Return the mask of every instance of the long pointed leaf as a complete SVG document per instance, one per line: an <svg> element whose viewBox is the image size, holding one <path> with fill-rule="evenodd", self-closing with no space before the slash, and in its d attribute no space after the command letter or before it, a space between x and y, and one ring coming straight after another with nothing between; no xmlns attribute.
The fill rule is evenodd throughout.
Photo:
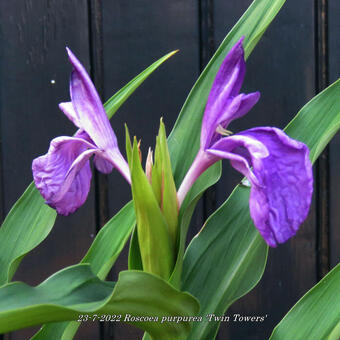
<svg viewBox="0 0 340 340"><path fill-rule="evenodd" d="M243 44L246 58L249 56L256 45L285 2L285 0L255 0L225 38L208 64L196 82L187 99L176 122L173 130L169 137L169 146L172 164L177 186L181 182L190 166L198 150L201 127L201 123L207 99L214 79L221 64L231 47L243 36L245 37Z"/></svg>
<svg viewBox="0 0 340 340"><path fill-rule="evenodd" d="M321 281L302 297L275 328L269 340L283 340L298 339L319 340L321 339L336 340L340 339L340 263L335 268L324 277Z"/></svg>
<svg viewBox="0 0 340 340"><path fill-rule="evenodd" d="M148 273L133 271L127 271L121 272L117 283L100 281L91 271L89 265L82 264L67 268L55 274L37 287L31 287L23 283L17 282L7 284L0 288L0 333L31 326L45 322L69 320L77 320L83 315L96 316L98 321L101 315L116 315L117 320L132 324L148 332L155 339L173 340L178 339L185 339L191 327L190 322L161 322L160 316L168 317L176 315L185 316L195 315L198 311L199 306L196 300L188 294L177 291L164 281ZM141 318L150 317L154 318L159 317L158 321L142 319L138 320L130 320L131 316Z"/></svg>
<svg viewBox="0 0 340 340"><path fill-rule="evenodd" d="M90 264L92 272L98 276L102 281L106 277L126 243L135 225L135 216L132 202L129 202L104 226L100 230L87 253L81 262ZM61 323L50 323L43 326L33 338L34 339L46 339L50 340L59 339L72 339L80 325L78 322L63 322Z"/></svg>
<svg viewBox="0 0 340 340"><path fill-rule="evenodd" d="M169 137L169 147L176 185L179 186L191 164L198 150L202 119L209 92L216 74L221 64L231 47L238 41L241 36L246 37L243 42L246 58L250 55L252 51L261 37L283 5L286 0L255 0L244 14L228 34L195 84L188 97L177 120L174 128ZM219 162L208 169L196 182L181 208L181 213L187 217L181 226L181 235L178 258L172 278L172 282L175 286L179 285L181 275L182 261L189 217L185 211L188 204L192 212L192 202L198 198L203 192L207 188L213 184L219 179L221 172L221 166Z"/></svg>
<svg viewBox="0 0 340 340"><path fill-rule="evenodd" d="M199 299L201 306L201 315L214 314L219 316L223 315L229 306L236 300L252 289L262 276L266 262L267 246L255 228L250 217L248 204L249 196L249 188L239 185L224 204L208 219L203 229L192 241L188 247L185 254L183 274L183 289L190 292ZM310 149L310 159L313 163L340 127L340 79L303 107L297 115L287 127L286 131L291 137L304 141ZM188 339L213 339L219 327L219 322L206 322L196 323Z"/></svg>
<svg viewBox="0 0 340 340"><path fill-rule="evenodd" d="M31 183L24 193L12 208L0 229L0 286L10 281L24 256L45 239L53 227L56 217L56 212L45 204L43 199L35 187L34 183Z"/></svg>
<svg viewBox="0 0 340 340"><path fill-rule="evenodd" d="M32 182L27 189L13 207L6 218L0 230L0 285L10 281L21 261L26 254L37 246L47 237L53 226L57 215L54 210L47 206ZM155 62L132 80L108 100L104 105L108 117L111 118L118 109L129 97L144 81L154 71L164 62L173 55L176 51L168 54Z"/></svg>

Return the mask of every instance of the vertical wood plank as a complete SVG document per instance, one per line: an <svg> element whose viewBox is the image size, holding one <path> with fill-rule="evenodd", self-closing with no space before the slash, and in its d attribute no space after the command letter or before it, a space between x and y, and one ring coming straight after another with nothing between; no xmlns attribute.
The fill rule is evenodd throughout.
<svg viewBox="0 0 340 340"><path fill-rule="evenodd" d="M333 139L330 145L330 266L333 267L340 262L340 213L339 204L340 182L340 159L339 155L340 145L340 134L338 133ZM328 28L329 34L329 72L330 82L336 81L340 76L340 64L339 66L340 52L339 36L340 28L340 3L336 0L329 0L329 24Z"/></svg>
<svg viewBox="0 0 340 340"><path fill-rule="evenodd" d="M214 28L214 4L213 0L199 0L200 10L200 14L199 18L200 24L200 71L201 73L213 55L215 51ZM205 220L215 211L217 206L216 195L216 184L206 190L203 196L203 219Z"/></svg>
<svg viewBox="0 0 340 340"><path fill-rule="evenodd" d="M207 64L211 58L215 50L214 29L214 0L199 0L200 8L200 13L199 17L200 25L200 66L201 72Z"/></svg>
<svg viewBox="0 0 340 340"><path fill-rule="evenodd" d="M245 93L257 90L261 91L261 100L256 106L246 117L231 124L230 130L236 132L256 126L275 126L283 128L304 104L313 96L315 91L314 80L314 25L313 0L303 0L298 2L287 2L265 34L247 62L247 72L243 89ZM243 315L268 315L265 322L257 324L231 322L222 324L218 339L263 339L268 338L273 328L298 299L315 283L316 277L315 240L315 217L314 213L315 205L313 204L307 221L302 225L298 235L287 243L269 251L269 258L264 276L256 288L249 294L234 304L226 314L231 315L237 313ZM215 0L215 25L216 43L220 42L225 35L250 4L251 0L231 1ZM223 163L223 177L217 187L217 198L219 203L223 202L234 186L241 178L230 166L227 161Z"/></svg>
<svg viewBox="0 0 340 340"><path fill-rule="evenodd" d="M90 53L91 75L92 79L101 98L103 101L104 95L104 70L103 49L102 4L101 0L89 0L89 23L90 45ZM95 173L96 219L97 230L106 223L108 219L108 193L107 186L108 180L107 175L102 174L94 169Z"/></svg>
<svg viewBox="0 0 340 340"><path fill-rule="evenodd" d="M104 66L103 43L103 28L102 5L102 0L89 0L89 23L90 45L91 76L103 102L104 99ZM108 176L99 172L99 171L94 168L95 178L96 226L97 233L103 225L109 220L108 201ZM107 334L111 333L112 323L99 323L100 333L100 338L107 338ZM107 279L112 279L112 275L108 275Z"/></svg>
<svg viewBox="0 0 340 340"><path fill-rule="evenodd" d="M198 75L199 69L199 47L198 4L196 0L180 1L148 1L144 0L135 2L119 1L111 1L103 2L104 43L105 93L107 98L123 86L131 79L154 61L172 50L180 49L180 51L155 72L133 95L122 107L112 119L112 123L117 136L121 150L125 154L125 144L124 121L128 125L131 135L142 139L142 149L144 162L146 156L147 148L155 145L155 137L159 127L159 118L163 116L167 133L169 133L189 91ZM116 171L109 176L109 212L110 216L116 213L121 206L131 198L130 188ZM107 339L117 339L138 338L139 331L118 324L111 334L107 335ZM127 250L120 257L114 272L115 279L119 271L127 268ZM200 219L196 225L202 225Z"/></svg>
<svg viewBox="0 0 340 340"><path fill-rule="evenodd" d="M328 145L319 158L316 165L316 178L317 226L317 276L319 280L326 275L330 268L330 257L329 220L330 180L329 148ZM328 0L315 0L315 44L316 70L315 74L316 78L316 93L320 92L328 86L328 36Z"/></svg>
<svg viewBox="0 0 340 340"><path fill-rule="evenodd" d="M1 82L0 89L1 134L3 150L4 208L6 213L32 180L31 165L33 158L46 153L51 139L60 135L72 135L76 129L61 112L58 108L58 102L69 100L69 79L71 68L67 59L65 46L69 46L88 69L89 59L88 10L86 0L76 1L58 0L22 1L1 1L0 6L0 44L1 48L0 69ZM55 227L45 241L24 259L13 280L20 280L35 285L59 269L79 262L89 246L95 233L94 214L94 196L92 190L86 204L70 217L58 217ZM98 334L98 328L88 323L78 337L96 339ZM29 329L12 333L11 340L26 339L35 332Z"/></svg>

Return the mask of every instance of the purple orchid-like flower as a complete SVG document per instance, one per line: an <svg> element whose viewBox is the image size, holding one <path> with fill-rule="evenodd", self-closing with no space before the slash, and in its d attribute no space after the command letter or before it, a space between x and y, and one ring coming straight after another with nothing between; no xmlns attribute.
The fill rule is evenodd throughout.
<svg viewBox="0 0 340 340"><path fill-rule="evenodd" d="M130 176L128 164L119 150L116 137L113 131L98 94L85 69L72 52L67 49L69 59L73 67L70 82L70 90L71 102L60 103L59 107L70 120L79 128L74 137L62 136L52 140L47 154L35 159L32 164L33 175L36 186L47 203L60 214L65 215L72 213L84 203L88 195L92 175L89 160L94 155L94 164L101 173L110 173L115 166L130 184Z"/></svg>
<svg viewBox="0 0 340 340"><path fill-rule="evenodd" d="M241 38L230 51L223 62L217 74L211 89L206 106L202 123L200 148L196 157L181 185L178 192L178 198L181 205L190 188L196 180L206 169L219 160L224 158L229 159L233 167L247 177L251 185L249 204L251 217L256 227L269 246L275 247L295 235L300 225L305 219L309 210L313 188L312 166L309 157L309 150L306 145L287 136L282 130L272 127L259 127L233 134L226 129L230 122L246 114L257 102L260 96L259 92L247 94L239 93L245 74L244 50L242 46L243 38Z"/></svg>

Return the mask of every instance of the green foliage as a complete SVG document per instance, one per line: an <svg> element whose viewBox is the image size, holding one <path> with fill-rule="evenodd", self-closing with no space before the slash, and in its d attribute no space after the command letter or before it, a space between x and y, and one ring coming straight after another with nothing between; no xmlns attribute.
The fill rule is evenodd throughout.
<svg viewBox="0 0 340 340"><path fill-rule="evenodd" d="M245 37L243 44L246 58L249 56L256 45L285 2L285 0L255 0L225 38L208 64L196 82L184 104L168 142L175 181L178 187L183 179L193 160L198 150L201 127L201 123L207 99L214 79L221 64L231 47L243 36ZM220 171L218 166L209 169L210 176L216 176Z"/></svg>
<svg viewBox="0 0 340 340"><path fill-rule="evenodd" d="M153 321L132 320L129 316L140 317L148 317L171 316L175 315L188 316L194 315L198 312L199 306L196 300L188 294L177 291L164 281L148 273L133 271L121 271L117 284L101 281L91 272L89 264L79 264L65 269L55 274L37 287L32 287L20 282L9 283L0 288L0 332L7 332L15 329L37 325L44 322L71 320L78 320L80 315L121 315L120 320L124 320L146 331L155 339L185 339L191 326L188 321L179 323L166 321L162 323Z"/></svg>
<svg viewBox="0 0 340 340"><path fill-rule="evenodd" d="M136 214L137 224L138 240L143 267L144 271L158 275L164 279L168 279L172 270L174 261L174 248L170 236L168 224L162 212L151 185L142 168L137 142L135 137L132 149L129 141L127 143L128 154L131 177L131 184L133 200Z"/></svg>
<svg viewBox="0 0 340 340"><path fill-rule="evenodd" d="M316 96L302 108L292 121L288 125L285 129L285 132L290 136L307 144L310 150L310 158L313 163L316 160L326 146L340 128L340 103L339 99L340 93L340 79L339 79L322 92Z"/></svg>
<svg viewBox="0 0 340 340"><path fill-rule="evenodd" d="M91 270L101 279L105 279L126 243L135 225L135 216L133 208L133 203L129 202L100 230L88 251L80 263L89 263L91 266Z"/></svg>
<svg viewBox="0 0 340 340"><path fill-rule="evenodd" d="M87 253L81 262L90 264L92 272L97 275L100 279L104 279L112 267L127 241L135 225L135 217L133 207L133 202L129 202L126 206L121 209L116 215L101 228ZM44 325L40 331L36 335L34 339L61 339L72 339L80 325L78 322L64 322L60 323L51 323Z"/></svg>
<svg viewBox="0 0 340 340"><path fill-rule="evenodd" d="M255 228L250 217L248 204L249 196L249 188L239 185L224 204L208 219L203 229L192 241L188 247L185 254L183 274L183 289L190 292L199 299L201 306L200 315L212 314L223 315L229 306L236 300L251 290L260 279L265 267L267 250L267 246ZM336 132L335 126L340 126L340 103L338 99L340 95L340 80L338 80L303 107L297 115L287 127L286 132L293 138L302 140L309 146L311 162L314 162ZM213 339L219 327L219 322L204 322L195 324L189 339ZM318 127L310 133L310 126Z"/></svg>
<svg viewBox="0 0 340 340"><path fill-rule="evenodd" d="M40 244L47 236L53 227L56 217L56 212L45 204L43 199L33 183L31 183L25 192L12 208L0 229L0 285L10 281L21 261L26 254ZM176 52L176 51L166 55L154 63L132 80L125 86L108 100L104 105L108 117L111 118L118 109L129 97L144 81L147 77Z"/></svg>
<svg viewBox="0 0 340 340"><path fill-rule="evenodd" d="M265 267L267 255L267 246L253 225L249 215L249 188L238 186L226 202L208 219L200 233L195 237L188 247L185 254L183 273L183 290L188 291L199 299L201 306L200 315L214 314L219 316L223 315L230 305L256 285L263 273ZM188 339L214 339L220 323L205 320L201 323L196 323Z"/></svg>
<svg viewBox="0 0 340 340"><path fill-rule="evenodd" d="M165 219L168 225L169 233L173 246L176 247L178 223L178 209L177 193L172 171L169 153L167 144L165 128L163 121L161 119L159 133L156 139L155 158L154 166L152 168L152 175L151 184L155 194L158 199L159 204Z"/></svg>
<svg viewBox="0 0 340 340"><path fill-rule="evenodd" d="M114 115L121 106L140 85L160 66L178 51L174 51L167 54L152 64L133 79L121 89L116 93L104 104L105 110L109 119Z"/></svg>
<svg viewBox="0 0 340 340"><path fill-rule="evenodd" d="M212 313L223 314L231 303L253 288L261 277L266 263L267 247L252 224L248 209L249 189L239 185L226 202L209 218L201 232L193 239L184 255L186 234L195 205L204 191L218 180L221 170L219 163L212 167L201 176L190 191L181 208L177 228L169 226L169 217L173 216L175 206L173 196L174 183L179 186L198 150L202 117L209 92L218 69L230 48L241 36L245 36L244 45L247 58L285 1L281 0L255 0L225 39L189 94L173 130L168 140L170 157L167 152L164 127L160 128L155 155L154 175L155 181L152 187L141 166L136 141L132 149L127 142L127 153L132 175L132 188L138 225L130 245L129 268L142 268L141 257L145 269L168 279L174 287L187 290L200 300L201 306L201 315ZM3 321L0 327L4 331L51 321L73 320L81 313L152 315L195 315L198 311L198 304L190 295L180 292L161 279L150 274L134 271L122 272L114 291L112 283L105 283L94 277L84 264L60 271L35 289L19 282L0 287L0 315ZM4 283L8 281L25 253L36 246L45 238L52 227L55 216L44 216L55 212L44 205L38 191L31 185L31 196L24 194L22 201L36 200L36 210L27 223L19 209L23 209L26 204L18 202L4 232L0 233L0 256L0 275ZM340 126L340 109L338 99L340 92L339 80L315 98L302 109L285 131L292 137L304 141L311 149L311 160L315 160ZM89 262L94 273L104 278L124 245L135 223L133 206L130 202L98 235L83 261ZM144 323L138 325L156 339L186 339L190 330L190 324L148 324ZM169 54L154 64L115 95L105 106L110 117L151 72L172 54ZM71 339L79 326L74 322L62 322L44 326L34 339ZM194 323L189 339L214 339L219 323ZM18 249L9 251L9 258L1 254L7 253L8 234L14 222L18 225L15 239L23 238ZM31 242L25 243L29 236L24 230L28 222L32 229L38 224L39 235ZM162 190L166 187L171 197L168 208L162 205ZM339 330L334 321L326 330L334 339ZM177 259L169 255L174 253L173 244L177 237ZM157 252L159 264L155 264L152 256ZM170 158L174 176L173 182L170 167ZM112 241L113 249L107 249ZM138 241L144 247L138 248ZM166 176L168 185L164 186ZM34 220L40 215L39 221Z"/></svg>
<svg viewBox="0 0 340 340"><path fill-rule="evenodd" d="M24 256L33 249L47 237L53 226L56 218L56 211L45 205L43 199L33 183L31 183L24 193L11 209L0 229L0 286L10 281Z"/></svg>
<svg viewBox="0 0 340 340"><path fill-rule="evenodd" d="M330 272L315 286L301 298L276 327L271 335L270 340L284 340L299 339L318 340L322 339L333 340L338 340L340 336L340 264L339 264Z"/></svg>
<svg viewBox="0 0 340 340"><path fill-rule="evenodd" d="M284 3L284 0L255 0L225 38L208 64L196 82L189 95L176 122L175 126L169 137L168 141L175 182L179 186L198 151L202 119L207 99L214 79L221 64L231 47L243 36L245 37L243 44L246 57L248 57L255 46ZM179 288L180 283L186 235L194 205L204 190L213 184L219 179L221 172L220 162L219 162L211 167L198 179L186 198L181 208L180 215L180 232L181 236L178 255L176 263L175 269L172 275L172 283ZM240 202L241 207L244 203ZM244 249L246 253L247 248Z"/></svg>

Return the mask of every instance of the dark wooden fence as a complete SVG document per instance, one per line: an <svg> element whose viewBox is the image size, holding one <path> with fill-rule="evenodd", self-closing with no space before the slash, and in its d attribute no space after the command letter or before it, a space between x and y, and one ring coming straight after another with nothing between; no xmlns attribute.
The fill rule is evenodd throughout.
<svg viewBox="0 0 340 340"><path fill-rule="evenodd" d="M143 139L143 150L154 143L160 116L163 116L169 132L189 91L200 72L224 36L250 4L251 0L159 0L155 1L133 0L28 0L4 1L0 2L0 32L1 174L1 216L5 215L32 179L31 166L32 159L46 152L51 138L60 135L71 135L75 128L58 109L57 104L68 99L68 81L70 69L64 47L69 46L88 68L104 100L155 60L171 50L180 48L180 52L154 73L120 110L111 121L123 149L124 145L123 123L127 121L130 131ZM340 45L338 41L340 30L340 2L336 0L287 0L286 4L249 59L244 91L261 90L262 100L247 117L234 124L232 129L236 131L254 126L265 125L284 127L303 105L330 82L339 76ZM298 299L323 275L340 260L339 196L340 192L340 137L338 134L315 168L315 194L310 214L297 236L288 243L270 251L267 267L263 278L254 290L231 307L227 314L268 315L263 324L240 323L226 323L221 326L218 339L266 339L275 325ZM30 284L37 284L55 271L79 261L91 243L98 228L131 198L129 188L116 172L108 177L97 175L86 204L75 214L67 218L59 217L53 231L41 245L25 258L15 277ZM222 181L209 191L198 207L192 227L193 235L213 209L222 203L240 178L225 161ZM139 332L122 324L114 328L86 323L76 339L137 339ZM4 339L26 339L34 330L25 330L6 335ZM126 268L126 258L121 258L110 276L115 279L119 270Z"/></svg>

